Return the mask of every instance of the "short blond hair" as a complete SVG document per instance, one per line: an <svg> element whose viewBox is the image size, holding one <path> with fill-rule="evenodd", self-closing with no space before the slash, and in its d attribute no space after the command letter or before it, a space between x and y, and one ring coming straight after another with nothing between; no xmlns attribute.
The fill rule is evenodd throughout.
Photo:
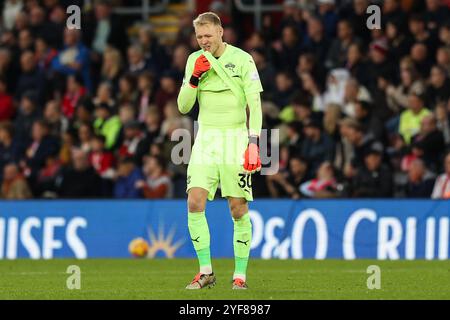
<svg viewBox="0 0 450 320"><path fill-rule="evenodd" d="M207 12L200 14L193 22L193 26L195 27L207 24L211 24L215 25L222 26L221 21L218 15L213 12Z"/></svg>

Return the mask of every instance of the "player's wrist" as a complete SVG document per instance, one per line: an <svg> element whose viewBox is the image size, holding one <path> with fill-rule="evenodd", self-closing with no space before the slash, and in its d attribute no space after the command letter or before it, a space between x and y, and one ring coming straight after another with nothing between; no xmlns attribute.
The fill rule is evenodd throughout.
<svg viewBox="0 0 450 320"><path fill-rule="evenodd" d="M250 135L249 138L249 144L254 144L258 146L259 144L259 137L255 135Z"/></svg>
<svg viewBox="0 0 450 320"><path fill-rule="evenodd" d="M199 77L194 74L192 74L192 75L189 82L191 86L191 87L196 88L198 87L199 81Z"/></svg>

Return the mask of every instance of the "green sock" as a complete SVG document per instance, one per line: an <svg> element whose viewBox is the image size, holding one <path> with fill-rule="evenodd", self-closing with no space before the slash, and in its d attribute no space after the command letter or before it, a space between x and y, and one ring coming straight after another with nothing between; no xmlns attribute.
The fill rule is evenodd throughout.
<svg viewBox="0 0 450 320"><path fill-rule="evenodd" d="M252 226L249 214L245 213L240 219L233 219L234 223L234 235L233 239L235 260L235 270L233 278L240 278L246 281L246 274L250 251L250 248L252 236Z"/></svg>
<svg viewBox="0 0 450 320"><path fill-rule="evenodd" d="M206 212L198 212L194 213L188 212L188 226L192 242L197 254L198 259L201 273L209 274L212 273L212 269L210 253L210 235L205 213Z"/></svg>

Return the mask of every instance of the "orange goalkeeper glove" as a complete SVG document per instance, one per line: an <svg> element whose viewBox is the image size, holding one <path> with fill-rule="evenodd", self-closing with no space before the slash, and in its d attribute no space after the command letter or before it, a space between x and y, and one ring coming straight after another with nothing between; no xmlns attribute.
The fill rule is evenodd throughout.
<svg viewBox="0 0 450 320"><path fill-rule="evenodd" d="M190 82L191 87L196 88L198 87L199 79L202 75L204 73L208 71L211 67L210 63L209 62L206 57L202 54L196 59L193 73L191 77Z"/></svg>
<svg viewBox="0 0 450 320"><path fill-rule="evenodd" d="M244 154L244 164L243 166L245 171L250 174L261 170L261 161L260 157L259 148L257 144L257 137L252 135L249 139L249 143L247 148Z"/></svg>

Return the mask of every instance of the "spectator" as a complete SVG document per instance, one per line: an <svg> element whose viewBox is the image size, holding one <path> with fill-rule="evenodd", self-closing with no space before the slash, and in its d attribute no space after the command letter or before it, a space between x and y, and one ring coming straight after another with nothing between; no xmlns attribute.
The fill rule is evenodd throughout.
<svg viewBox="0 0 450 320"><path fill-rule="evenodd" d="M184 75L185 68L188 57L190 53L189 49L186 45L182 44L176 46L173 52L172 63L172 67L170 70L174 75L177 82L180 83L182 82Z"/></svg>
<svg viewBox="0 0 450 320"><path fill-rule="evenodd" d="M369 54L370 58L367 69L368 83L368 89L373 92L377 92L377 90L384 90L388 84L396 81L393 63L388 58L389 48L386 40L384 39L374 40L370 45L370 50Z"/></svg>
<svg viewBox="0 0 450 320"><path fill-rule="evenodd" d="M39 37L37 38L36 38L34 43L35 47L35 59L40 70L47 73L50 68L52 60L56 57L58 53L57 50L52 47L51 48L44 37Z"/></svg>
<svg viewBox="0 0 450 320"><path fill-rule="evenodd" d="M301 52L301 47L300 36L297 29L293 26L288 25L284 27L283 26L281 39L276 47L278 60L278 66L281 70L286 71L294 70L296 66L298 57Z"/></svg>
<svg viewBox="0 0 450 320"><path fill-rule="evenodd" d="M271 99L273 94L275 90L275 85L273 80L275 77L276 73L275 69L271 63L267 59L263 48L255 48L250 52L257 68L264 91L262 94L263 99Z"/></svg>
<svg viewBox="0 0 450 320"><path fill-rule="evenodd" d="M113 97L113 89L109 83L108 82L104 82L99 85L97 89L96 96L92 99L92 103L97 107L103 104L107 105L110 109L112 112L116 107L116 102L114 98Z"/></svg>
<svg viewBox="0 0 450 320"><path fill-rule="evenodd" d="M338 22L337 31L337 37L332 42L326 59L325 64L328 69L332 69L344 67L347 56L347 51L350 45L355 42L359 43L361 41L354 36L354 31L349 21L347 20L342 20Z"/></svg>
<svg viewBox="0 0 450 320"><path fill-rule="evenodd" d="M15 112L13 104L13 100L11 95L7 92L7 83L5 78L0 78L0 122L5 121L7 121L11 120Z"/></svg>
<svg viewBox="0 0 450 320"><path fill-rule="evenodd" d="M26 51L33 51L34 42L34 38L29 28L20 31L18 37L18 49L20 53L21 54Z"/></svg>
<svg viewBox="0 0 450 320"><path fill-rule="evenodd" d="M156 106L151 106L147 111L145 118L145 126L144 137L139 143L135 152L136 156L135 157L138 165L141 166L144 155L148 154L152 145L154 144L160 135L161 130L160 129L160 116L157 110Z"/></svg>
<svg viewBox="0 0 450 320"><path fill-rule="evenodd" d="M355 104L355 117L358 121L363 127L366 132L372 133L375 139L379 141L385 141L384 125L381 120L373 110L373 106L366 101L358 100Z"/></svg>
<svg viewBox="0 0 450 320"><path fill-rule="evenodd" d="M12 124L8 122L0 122L0 181L2 180L3 170L6 164L11 163L18 163L21 157L20 151L17 143L14 139L14 128Z"/></svg>
<svg viewBox="0 0 450 320"><path fill-rule="evenodd" d="M108 82L115 92L118 86L119 78L123 68L122 63L122 57L120 51L115 48L111 47L107 47L103 53L103 61L101 69L101 73L100 82Z"/></svg>
<svg viewBox="0 0 450 320"><path fill-rule="evenodd" d="M64 49L52 60L52 70L65 77L66 76L76 74L80 74L87 89L91 92L93 88L90 73L90 61L89 50L80 40L80 32L76 29L65 29L64 34Z"/></svg>
<svg viewBox="0 0 450 320"><path fill-rule="evenodd" d="M0 198L5 199L16 200L27 199L32 198L32 194L27 182L23 175L21 174L17 165L13 163L10 163L5 166L3 170L3 178L1 186Z"/></svg>
<svg viewBox="0 0 450 320"><path fill-rule="evenodd" d="M139 28L138 35L139 45L141 48L144 60L145 60L146 69L156 75L160 74L165 63L170 60L165 51L164 47L159 44L158 38L154 35L152 27L149 25L144 25Z"/></svg>
<svg viewBox="0 0 450 320"><path fill-rule="evenodd" d="M406 196L409 198L429 198L433 190L434 182L434 177L427 169L424 162L419 159L415 159L411 164L409 168L408 175L408 182L406 186Z"/></svg>
<svg viewBox="0 0 450 320"><path fill-rule="evenodd" d="M71 120L71 128L77 130L80 126L81 124L86 123L92 123L93 119L94 105L91 100L91 99L87 97L82 97L78 102L76 106L74 117Z"/></svg>
<svg viewBox="0 0 450 320"><path fill-rule="evenodd" d="M287 72L280 72L276 74L275 83L276 87L272 99L275 104L281 109L288 105L288 104L294 95L295 91L293 79L291 75Z"/></svg>
<svg viewBox="0 0 450 320"><path fill-rule="evenodd" d="M105 145L108 150L114 149L116 145L121 127L120 119L117 115L113 115L110 106L104 103L97 106L95 111L96 115L96 118L93 124L96 133L104 135L106 139L106 143Z"/></svg>
<svg viewBox="0 0 450 320"><path fill-rule="evenodd" d="M405 59L405 63L401 63L400 70L400 84L397 86L390 84L386 87L386 97L388 106L393 112L397 113L404 110L408 108L409 103L408 99L409 95L413 92L424 92L425 88L423 81L420 79L420 75L414 67L410 65L409 66Z"/></svg>
<svg viewBox="0 0 450 320"><path fill-rule="evenodd" d="M124 52L126 48L128 38L125 32L126 30L125 26L121 23L121 19L113 14L110 1L106 0L101 0L99 1L95 1L94 8L94 12L95 18L89 20L89 24L86 25L87 31L83 35L85 38L86 43L88 43L94 52L99 55L103 54L108 45L115 47Z"/></svg>
<svg viewBox="0 0 450 320"><path fill-rule="evenodd" d="M432 110L434 110L436 105L441 102L446 102L450 97L450 80L447 75L446 69L436 65L432 67L430 74L429 83L430 83L425 92L426 98L426 103L428 107Z"/></svg>
<svg viewBox="0 0 450 320"><path fill-rule="evenodd" d="M300 185L306 181L307 177L307 162L302 158L298 156L292 156L289 160L289 167L288 171L284 171L276 173L275 174L266 176L266 181L271 197L276 198L280 198L289 197L293 199L299 199L301 196L299 190Z"/></svg>
<svg viewBox="0 0 450 320"><path fill-rule="evenodd" d="M435 116L433 114L429 114L421 120L420 129L419 133L412 138L412 144L413 148L418 146L421 150L421 157L424 161L427 167L431 169L432 171L437 172L440 168L442 161L443 153L445 149L445 145L444 138L442 132L438 130Z"/></svg>
<svg viewBox="0 0 450 320"><path fill-rule="evenodd" d="M57 155L48 155L45 161L45 164L43 168L39 170L37 177L36 182L34 189L35 191L35 195L40 197L47 198L57 198L56 182L58 174L61 169L61 163Z"/></svg>
<svg viewBox="0 0 450 320"><path fill-rule="evenodd" d="M337 27L339 17L336 13L335 2L337 1L333 0L318 0L317 3L318 8L317 12L323 23L325 31L326 36L329 38L334 38L336 34L336 25Z"/></svg>
<svg viewBox="0 0 450 320"><path fill-rule="evenodd" d="M152 69L149 68L145 59L143 48L139 45L136 44L129 47L127 51L127 59L128 65L127 72L136 76L137 76L145 70L151 69L150 70L154 72L155 72L156 67Z"/></svg>
<svg viewBox="0 0 450 320"><path fill-rule="evenodd" d="M364 154L364 165L357 173L353 181L353 196L355 197L376 198L391 197L393 190L393 185L391 172L389 168L382 163L382 150L375 148L371 148Z"/></svg>
<svg viewBox="0 0 450 320"><path fill-rule="evenodd" d="M424 105L424 96L417 93L411 93L408 98L409 102L408 109L402 112L400 116L399 128L398 132L402 135L407 145L409 145L413 136L418 133L420 128L420 124L423 118L430 114L430 112Z"/></svg>
<svg viewBox="0 0 450 320"><path fill-rule="evenodd" d="M437 105L435 110L436 124L437 128L442 132L444 139L445 144L448 148L450 145L450 112L447 112L446 105L447 104L443 103ZM448 104L450 107L450 102Z"/></svg>
<svg viewBox="0 0 450 320"><path fill-rule="evenodd" d="M173 120L174 119L179 119L181 122L181 126L178 128L187 130L191 133L193 133L193 125L191 120L187 116L183 115L181 115L178 111L178 107L176 101L173 100L168 102L167 103L164 108L164 117L166 119L162 122L161 129L161 134L164 135L169 131L168 127L170 126L169 121Z"/></svg>
<svg viewBox="0 0 450 320"><path fill-rule="evenodd" d="M374 149L378 149L382 153L383 148L383 144L379 141L377 141L372 133L365 131L362 125L357 122L349 121L345 121L343 129L341 132L349 142L352 147L352 156L350 162L353 170L361 168L364 166L364 160L365 156L370 150Z"/></svg>
<svg viewBox="0 0 450 320"><path fill-rule="evenodd" d="M58 175L57 182L58 180L57 187L59 197L64 198L94 198L100 196L101 187L101 182L100 178L95 171L89 164L89 160L87 154L81 150L74 150L72 157L73 161L71 167L63 168Z"/></svg>
<svg viewBox="0 0 450 320"><path fill-rule="evenodd" d="M141 123L145 121L146 114L150 106L153 101L154 89L154 79L153 75L149 72L144 72L138 76L138 88L139 92L138 103L137 102L138 108L138 119Z"/></svg>
<svg viewBox="0 0 450 320"><path fill-rule="evenodd" d="M138 93L136 89L136 81L135 77L129 74L126 74L119 78L117 97L116 95L116 100L119 105L126 103L132 104L136 104L138 97Z"/></svg>
<svg viewBox="0 0 450 320"><path fill-rule="evenodd" d="M371 103L372 99L370 94L368 90L363 86L359 84L357 80L353 78L349 78L345 85L344 94L344 101L342 112L350 117L356 117L356 105L360 102Z"/></svg>
<svg viewBox="0 0 450 320"><path fill-rule="evenodd" d="M126 158L131 157L129 158L134 158L139 144L144 138L144 134L141 129L141 126L139 122L134 120L131 120L123 125L124 131L124 138L122 143L118 150L118 155L119 159Z"/></svg>
<svg viewBox="0 0 450 320"><path fill-rule="evenodd" d="M105 144L106 140L104 136L100 135L95 135L91 140L91 151L89 154L89 161L90 165L94 168L96 172L101 178L101 192L102 196L111 196L114 184L113 180L116 174L115 167L115 158L112 152L105 149Z"/></svg>
<svg viewBox="0 0 450 320"><path fill-rule="evenodd" d="M438 176L435 182L431 198L436 199L449 199L450 197L450 153L447 153L447 154L444 160L444 173Z"/></svg>
<svg viewBox="0 0 450 320"><path fill-rule="evenodd" d="M19 102L25 92L31 91L35 91L37 96L37 102L41 103L44 99L46 81L45 80L45 75L37 67L35 62L34 55L32 51L26 51L21 54L20 59L20 63L22 72L19 77L15 93L15 100Z"/></svg>
<svg viewBox="0 0 450 320"><path fill-rule="evenodd" d="M301 193L305 196L312 198L330 198L336 196L337 187L335 175L335 171L333 167L329 161L325 161L318 167L317 171L316 178L305 182L300 185L299 189Z"/></svg>
<svg viewBox="0 0 450 320"><path fill-rule="evenodd" d="M37 100L36 96L34 92L26 92L21 99L21 102L19 106L19 111L14 123L14 129L15 135L14 137L18 144L19 149L23 152L30 141L30 134L33 122L38 119L39 115L36 104Z"/></svg>
<svg viewBox="0 0 450 320"><path fill-rule="evenodd" d="M435 32L439 27L450 20L450 11L448 7L444 5L441 1L437 0L426 0L426 9L424 19L425 20L427 29L431 31L431 32Z"/></svg>
<svg viewBox="0 0 450 320"><path fill-rule="evenodd" d="M32 140L26 149L24 161L21 163L24 168L26 168L24 172L27 177L29 177L33 183L40 169L44 167L47 156L57 155L59 152L59 142L56 137L50 135L48 124L43 120L36 120L33 124L31 132L31 136Z"/></svg>
<svg viewBox="0 0 450 320"><path fill-rule="evenodd" d="M3 23L4 27L8 30L12 30L14 26L16 18L19 13L23 8L23 1L19 0L6 0L4 3L2 18L3 18Z"/></svg>
<svg viewBox="0 0 450 320"><path fill-rule="evenodd" d="M387 24L391 23L395 23L398 27L398 31L403 34L406 29L406 14L402 11L401 4L396 0L385 0L383 2L382 13L382 17L383 21L387 29Z"/></svg>
<svg viewBox="0 0 450 320"><path fill-rule="evenodd" d="M328 51L329 43L329 39L325 37L325 32L323 24L320 18L316 17L311 17L307 22L307 35L303 42L303 48L317 58L318 61L325 61Z"/></svg>
<svg viewBox="0 0 450 320"><path fill-rule="evenodd" d="M143 194L146 199L167 198L172 197L173 190L173 186L170 177L165 168L165 162L162 157L154 156L150 156L145 159L143 171L146 179L144 180L140 180L136 182L136 188L141 189Z"/></svg>
<svg viewBox="0 0 450 320"><path fill-rule="evenodd" d="M62 42L63 34L63 29L59 27L51 21L46 19L46 14L44 8L37 6L30 10L30 30L34 38L38 37L45 38L47 43L48 43L53 47L59 47Z"/></svg>
<svg viewBox="0 0 450 320"><path fill-rule="evenodd" d="M347 52L347 56L345 66L345 68L349 71L350 75L363 85L366 86L369 84L369 79L367 76L367 64L364 60L364 57L361 46L357 43L352 43L349 47Z"/></svg>
<svg viewBox="0 0 450 320"><path fill-rule="evenodd" d="M105 144L106 140L104 136L100 135L94 135L91 140L91 151L89 154L89 163L95 170L99 176L105 179L111 179L115 176L115 172L114 168L115 160L114 155L109 151L105 149Z"/></svg>
<svg viewBox="0 0 450 320"><path fill-rule="evenodd" d="M441 47L437 49L436 58L436 62L438 66L445 70L447 78L448 77L450 77L450 47Z"/></svg>
<svg viewBox="0 0 450 320"><path fill-rule="evenodd" d="M156 91L155 98L155 103L162 114L165 105L172 100L176 100L178 95L179 87L176 81L175 75L170 72L166 72L161 78L160 81L161 87Z"/></svg>
<svg viewBox="0 0 450 320"><path fill-rule="evenodd" d="M115 183L114 190L114 198L142 198L142 190L136 187L138 181L145 179L140 169L135 164L133 158L124 158L119 161L117 172L117 179Z"/></svg>
<svg viewBox="0 0 450 320"><path fill-rule="evenodd" d="M314 173L324 161L332 161L334 157L334 148L333 141L322 131L320 123L316 120L309 119L311 120L305 122L303 131L305 136L305 138L302 144L301 153L305 158L308 161L309 167L308 173L313 176Z"/></svg>
<svg viewBox="0 0 450 320"><path fill-rule="evenodd" d="M67 118L61 113L61 107L57 100L49 100L46 105L44 111L44 117L43 117L47 124L49 130L49 134L56 138L60 138L61 134L66 131L67 131L69 127L69 123Z"/></svg>
<svg viewBox="0 0 450 320"><path fill-rule="evenodd" d="M79 145L78 148L88 155L91 150L91 145L92 145L91 141L94 135L94 130L92 126L88 123L84 123L79 126L78 131L78 137Z"/></svg>
<svg viewBox="0 0 450 320"><path fill-rule="evenodd" d="M431 55L428 47L424 43L418 42L413 44L410 51L410 55L415 67L418 71L421 77L425 79L429 75L432 64L429 57L434 57L434 55Z"/></svg>
<svg viewBox="0 0 450 320"><path fill-rule="evenodd" d="M62 101L62 111L64 115L69 119L73 117L76 107L81 98L86 95L87 91L85 87L83 86L81 77L77 75L71 75L67 77L67 88Z"/></svg>

